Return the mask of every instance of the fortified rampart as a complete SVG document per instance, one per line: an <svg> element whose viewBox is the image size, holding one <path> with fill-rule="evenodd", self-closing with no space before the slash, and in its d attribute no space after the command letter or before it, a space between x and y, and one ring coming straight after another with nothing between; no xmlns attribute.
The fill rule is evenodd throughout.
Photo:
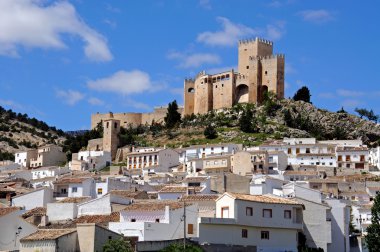
<svg viewBox="0 0 380 252"><path fill-rule="evenodd" d="M156 122L163 122L166 115L167 109L166 107L156 107L153 112L149 113L111 113L113 112L105 113L97 113L91 115L91 129L93 129L102 121L110 119L120 120L120 125L125 128L130 125L137 126L141 124L151 124L153 120ZM181 106L178 110L179 113L183 114L184 109Z"/></svg>

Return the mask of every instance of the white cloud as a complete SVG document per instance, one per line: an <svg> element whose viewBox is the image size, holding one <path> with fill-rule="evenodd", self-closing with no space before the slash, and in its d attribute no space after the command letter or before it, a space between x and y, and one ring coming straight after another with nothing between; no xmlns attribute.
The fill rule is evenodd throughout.
<svg viewBox="0 0 380 252"><path fill-rule="evenodd" d="M183 68L196 68L201 66L202 65L207 64L209 65L218 64L222 61L218 55L207 53L203 53L187 54L174 51L174 52L169 53L167 57L170 59L178 60L180 62L179 63L178 67Z"/></svg>
<svg viewBox="0 0 380 252"><path fill-rule="evenodd" d="M125 101L125 105L130 106L137 109L142 110L148 111L153 109L152 108L152 107L145 103L136 101L132 99L128 99Z"/></svg>
<svg viewBox="0 0 380 252"><path fill-rule="evenodd" d="M358 100L352 99L349 100L345 100L341 102L341 104L343 107L350 108L355 108L363 103Z"/></svg>
<svg viewBox="0 0 380 252"><path fill-rule="evenodd" d="M82 39L84 43L84 52L87 58L93 61L111 61L113 57L107 45L106 38L88 26L77 13L74 6L66 1L54 1L49 5L45 3L47 1L37 0L0 0L0 55L4 55L18 57L18 50L20 46L27 48L62 49L67 48L62 38L63 34L75 35Z"/></svg>
<svg viewBox="0 0 380 252"><path fill-rule="evenodd" d="M208 10L212 9L211 2L210 0L199 0L199 5L203 8Z"/></svg>
<svg viewBox="0 0 380 252"><path fill-rule="evenodd" d="M258 31L254 29L241 24L236 24L232 22L228 19L224 17L217 17L217 21L222 24L222 30L214 32L207 31L202 33L198 34L197 39L198 42L202 42L209 45L216 46L231 46L236 45L237 41L242 38L257 35Z"/></svg>
<svg viewBox="0 0 380 252"><path fill-rule="evenodd" d="M361 91L356 91L343 89L339 89L338 88L337 93L339 96L348 97L357 97L365 95L365 93Z"/></svg>
<svg viewBox="0 0 380 252"><path fill-rule="evenodd" d="M98 98L94 97L91 97L87 100L89 104L96 106L101 106L105 104L104 101Z"/></svg>
<svg viewBox="0 0 380 252"><path fill-rule="evenodd" d="M77 103L83 99L86 96L78 91L72 90L68 89L70 90L58 90L56 91L56 95L58 98L62 98L62 101L67 104L71 106L75 105Z"/></svg>
<svg viewBox="0 0 380 252"><path fill-rule="evenodd" d="M104 23L111 27L113 29L115 29L117 27L117 23L116 22L109 19L104 19L103 22Z"/></svg>
<svg viewBox="0 0 380 252"><path fill-rule="evenodd" d="M228 67L219 67L208 69L206 72L209 74L216 74L224 72L229 71L232 69L235 69L233 70L237 71L237 66L228 66L230 67L226 66Z"/></svg>
<svg viewBox="0 0 380 252"><path fill-rule="evenodd" d="M329 11L324 9L320 9L318 10L305 10L298 13L304 20L310 22L320 24L328 22L334 20L334 14Z"/></svg>
<svg viewBox="0 0 380 252"><path fill-rule="evenodd" d="M326 99L332 99L336 98L336 95L334 93L328 92L324 92L326 93L322 93L318 94L318 97Z"/></svg>
<svg viewBox="0 0 380 252"><path fill-rule="evenodd" d="M286 32L285 27L285 22L281 21L279 21L274 24L270 24L266 26L266 30L265 35L267 39L272 40L278 40L283 37L283 36Z"/></svg>
<svg viewBox="0 0 380 252"><path fill-rule="evenodd" d="M12 100L4 99L0 99L0 106L7 107L8 107L12 109L20 110L24 110L25 109L24 106Z"/></svg>
<svg viewBox="0 0 380 252"><path fill-rule="evenodd" d="M283 37L286 32L285 27L286 22L282 21L278 21L272 24L268 24L268 25L262 28L252 28L241 24L237 24L232 22L228 19L224 17L217 17L217 21L222 24L222 30L214 32L208 31L200 33L197 37L197 41L208 45L215 46L231 46L235 45L239 39L256 36L262 36L270 40L277 40Z"/></svg>
<svg viewBox="0 0 380 252"><path fill-rule="evenodd" d="M119 94L127 95L141 93L145 91L151 91L156 88L151 82L149 74L139 70L127 71L122 70L115 73L111 76L95 80L91 80L87 82L87 87L94 90L104 92L111 92Z"/></svg>

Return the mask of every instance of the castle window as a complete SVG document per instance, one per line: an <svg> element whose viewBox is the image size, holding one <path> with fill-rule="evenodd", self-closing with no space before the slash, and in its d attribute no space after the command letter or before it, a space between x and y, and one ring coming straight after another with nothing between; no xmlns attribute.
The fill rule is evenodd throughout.
<svg viewBox="0 0 380 252"><path fill-rule="evenodd" d="M224 84L222 84L222 87L224 87Z"/></svg>
<svg viewBox="0 0 380 252"><path fill-rule="evenodd" d="M226 76L226 77L228 80L230 76L229 75L228 73Z"/></svg>
<svg viewBox="0 0 380 252"><path fill-rule="evenodd" d="M106 127L107 128L109 128L109 122L107 122Z"/></svg>
<svg viewBox="0 0 380 252"><path fill-rule="evenodd" d="M117 126L117 123L114 123L114 127L116 130Z"/></svg>
<svg viewBox="0 0 380 252"><path fill-rule="evenodd" d="M249 69L249 66L246 66L246 69Z"/></svg>
<svg viewBox="0 0 380 252"><path fill-rule="evenodd" d="M267 71L265 71L265 75L267 75Z"/></svg>
<svg viewBox="0 0 380 252"><path fill-rule="evenodd" d="M217 85L214 87L217 88Z"/></svg>
<svg viewBox="0 0 380 252"><path fill-rule="evenodd" d="M189 88L188 91L190 93L195 93L195 89L193 88Z"/></svg>

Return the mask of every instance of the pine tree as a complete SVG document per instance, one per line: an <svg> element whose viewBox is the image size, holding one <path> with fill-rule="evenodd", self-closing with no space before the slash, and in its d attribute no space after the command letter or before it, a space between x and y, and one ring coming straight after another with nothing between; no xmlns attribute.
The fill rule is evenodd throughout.
<svg viewBox="0 0 380 252"><path fill-rule="evenodd" d="M253 113L251 109L247 109L247 107L242 114L240 120L239 119L240 130L246 133L253 133L257 131L257 126L255 120L254 116L253 118Z"/></svg>
<svg viewBox="0 0 380 252"><path fill-rule="evenodd" d="M176 100L174 100L174 101L168 104L167 112L165 118L164 117L165 125L166 127L170 129L175 127L181 120L181 115L178 111L178 106Z"/></svg>
<svg viewBox="0 0 380 252"><path fill-rule="evenodd" d="M215 128L215 126L214 128L211 124L207 126L204 131L204 136L208 139L213 139L217 138L217 132Z"/></svg>
<svg viewBox="0 0 380 252"><path fill-rule="evenodd" d="M293 98L294 101L298 101L301 100L306 102L311 103L310 100L311 95L310 93L310 89L309 91L308 87L304 86L300 88L295 94Z"/></svg>
<svg viewBox="0 0 380 252"><path fill-rule="evenodd" d="M365 238L366 246L368 247L369 251L370 252L375 252L380 251L380 194L377 194L377 195L374 200L374 203L371 210L372 217L371 220L372 224L368 226L367 231L367 235Z"/></svg>

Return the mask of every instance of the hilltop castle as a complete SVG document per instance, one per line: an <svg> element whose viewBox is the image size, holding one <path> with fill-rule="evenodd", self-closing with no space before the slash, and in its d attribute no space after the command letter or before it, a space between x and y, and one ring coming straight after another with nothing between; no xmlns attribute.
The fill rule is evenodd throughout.
<svg viewBox="0 0 380 252"><path fill-rule="evenodd" d="M232 70L212 75L207 74L203 71L198 74L195 79L185 79L184 84L184 114L204 114L211 110L231 107L236 104L241 103L261 103L263 99L263 94L268 91L275 93L278 99L284 98L284 72L285 60L283 54L273 55L273 43L263 39L257 38L255 39L239 41L238 50L238 73Z"/></svg>
<svg viewBox="0 0 380 252"><path fill-rule="evenodd" d="M198 74L195 79L185 79L184 84L184 108L180 108L179 111L182 115L197 114L204 114L211 110L225 108L229 108L238 103L261 103L263 99L263 94L268 91L272 91L280 99L284 98L284 73L285 59L283 54L273 55L273 42L257 38L249 40L240 40L238 46L238 72L232 70L212 75L207 74L203 71ZM154 109L153 113L108 113L102 114L96 113L91 116L91 129L95 128L99 122L111 119L120 120L121 126L126 127L130 124L136 125L154 122L162 122L166 114L166 108L160 107Z"/></svg>

